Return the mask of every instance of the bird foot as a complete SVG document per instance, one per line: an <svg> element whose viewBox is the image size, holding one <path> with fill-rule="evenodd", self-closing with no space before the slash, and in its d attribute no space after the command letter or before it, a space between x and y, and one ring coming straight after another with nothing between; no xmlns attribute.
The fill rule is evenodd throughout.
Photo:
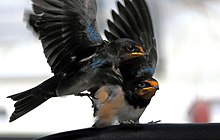
<svg viewBox="0 0 220 140"><path fill-rule="evenodd" d="M153 121L146 123L149 124L157 124L163 121L159 120L156 120L158 121Z"/></svg>
<svg viewBox="0 0 220 140"><path fill-rule="evenodd" d="M125 120L127 121L123 121L119 124L137 124L140 123L133 120Z"/></svg>

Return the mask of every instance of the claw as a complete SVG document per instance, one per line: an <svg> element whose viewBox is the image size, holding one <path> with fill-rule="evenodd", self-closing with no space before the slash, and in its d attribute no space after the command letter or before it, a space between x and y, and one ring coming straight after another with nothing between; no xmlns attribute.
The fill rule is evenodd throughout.
<svg viewBox="0 0 220 140"><path fill-rule="evenodd" d="M123 121L119 124L137 124L140 123L134 120L126 120L124 121Z"/></svg>
<svg viewBox="0 0 220 140"><path fill-rule="evenodd" d="M162 122L161 120L156 120L158 121L153 121L146 123L149 124L156 124Z"/></svg>

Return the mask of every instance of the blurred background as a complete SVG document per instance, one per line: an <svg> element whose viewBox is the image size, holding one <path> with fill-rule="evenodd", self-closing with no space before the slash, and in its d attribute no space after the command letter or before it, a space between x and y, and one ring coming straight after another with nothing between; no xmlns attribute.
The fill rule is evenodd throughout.
<svg viewBox="0 0 220 140"><path fill-rule="evenodd" d="M141 123L160 120L164 123L214 122L220 122L220 30L220 0L147 0L153 20L154 28L158 45L159 60L155 77L160 82L160 89L157 93L141 118ZM44 56L40 41L26 27L23 17L24 9L30 9L31 5L30 0L8 0L6 1L0 1L0 135L16 136L19 135L31 136L36 135L40 136L53 133L90 127L93 123L92 109L90 100L86 98L71 96L60 98L54 98L49 100L34 110L12 123L9 123L9 118L14 109L13 106L14 102L5 97L31 88L37 85L52 75L49 67ZM107 28L106 22L106 18L110 18L110 9L115 8L115 0L97 0L98 6L98 20L101 33L103 34L103 30Z"/></svg>

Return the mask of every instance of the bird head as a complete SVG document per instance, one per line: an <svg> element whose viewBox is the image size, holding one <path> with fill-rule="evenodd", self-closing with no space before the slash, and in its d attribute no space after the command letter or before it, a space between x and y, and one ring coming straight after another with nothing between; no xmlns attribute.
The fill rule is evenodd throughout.
<svg viewBox="0 0 220 140"><path fill-rule="evenodd" d="M134 41L129 39L121 38L123 39L119 39L112 43L111 45L115 45L112 47L110 47L115 49L111 52L113 53L114 52L117 56L118 57L122 59L123 60L127 60L138 57L146 55L145 54L143 48Z"/></svg>
<svg viewBox="0 0 220 140"><path fill-rule="evenodd" d="M138 95L146 99L151 99L155 94L158 89L159 91L159 85L157 81L158 80L153 79L155 78L150 77L146 79L139 82L136 86L137 86L137 91L138 89L137 93Z"/></svg>
<svg viewBox="0 0 220 140"><path fill-rule="evenodd" d="M150 76L146 75L145 76L139 77L129 81L124 81L123 89L125 92L125 97L128 103L136 108L138 107L141 108L145 107L150 103L151 99L155 94L158 89L159 89L158 82Z"/></svg>

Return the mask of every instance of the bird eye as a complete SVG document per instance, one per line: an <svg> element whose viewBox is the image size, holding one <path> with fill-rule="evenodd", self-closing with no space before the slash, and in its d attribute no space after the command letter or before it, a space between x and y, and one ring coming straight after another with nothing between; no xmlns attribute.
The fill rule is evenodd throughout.
<svg viewBox="0 0 220 140"><path fill-rule="evenodd" d="M150 84L145 82L142 82L138 84L138 87L143 88L150 87Z"/></svg>
<svg viewBox="0 0 220 140"><path fill-rule="evenodd" d="M146 86L145 82L142 82L137 85L141 88L147 87Z"/></svg>
<svg viewBox="0 0 220 140"><path fill-rule="evenodd" d="M135 47L131 46L129 46L128 49L130 52L134 52L135 51Z"/></svg>

